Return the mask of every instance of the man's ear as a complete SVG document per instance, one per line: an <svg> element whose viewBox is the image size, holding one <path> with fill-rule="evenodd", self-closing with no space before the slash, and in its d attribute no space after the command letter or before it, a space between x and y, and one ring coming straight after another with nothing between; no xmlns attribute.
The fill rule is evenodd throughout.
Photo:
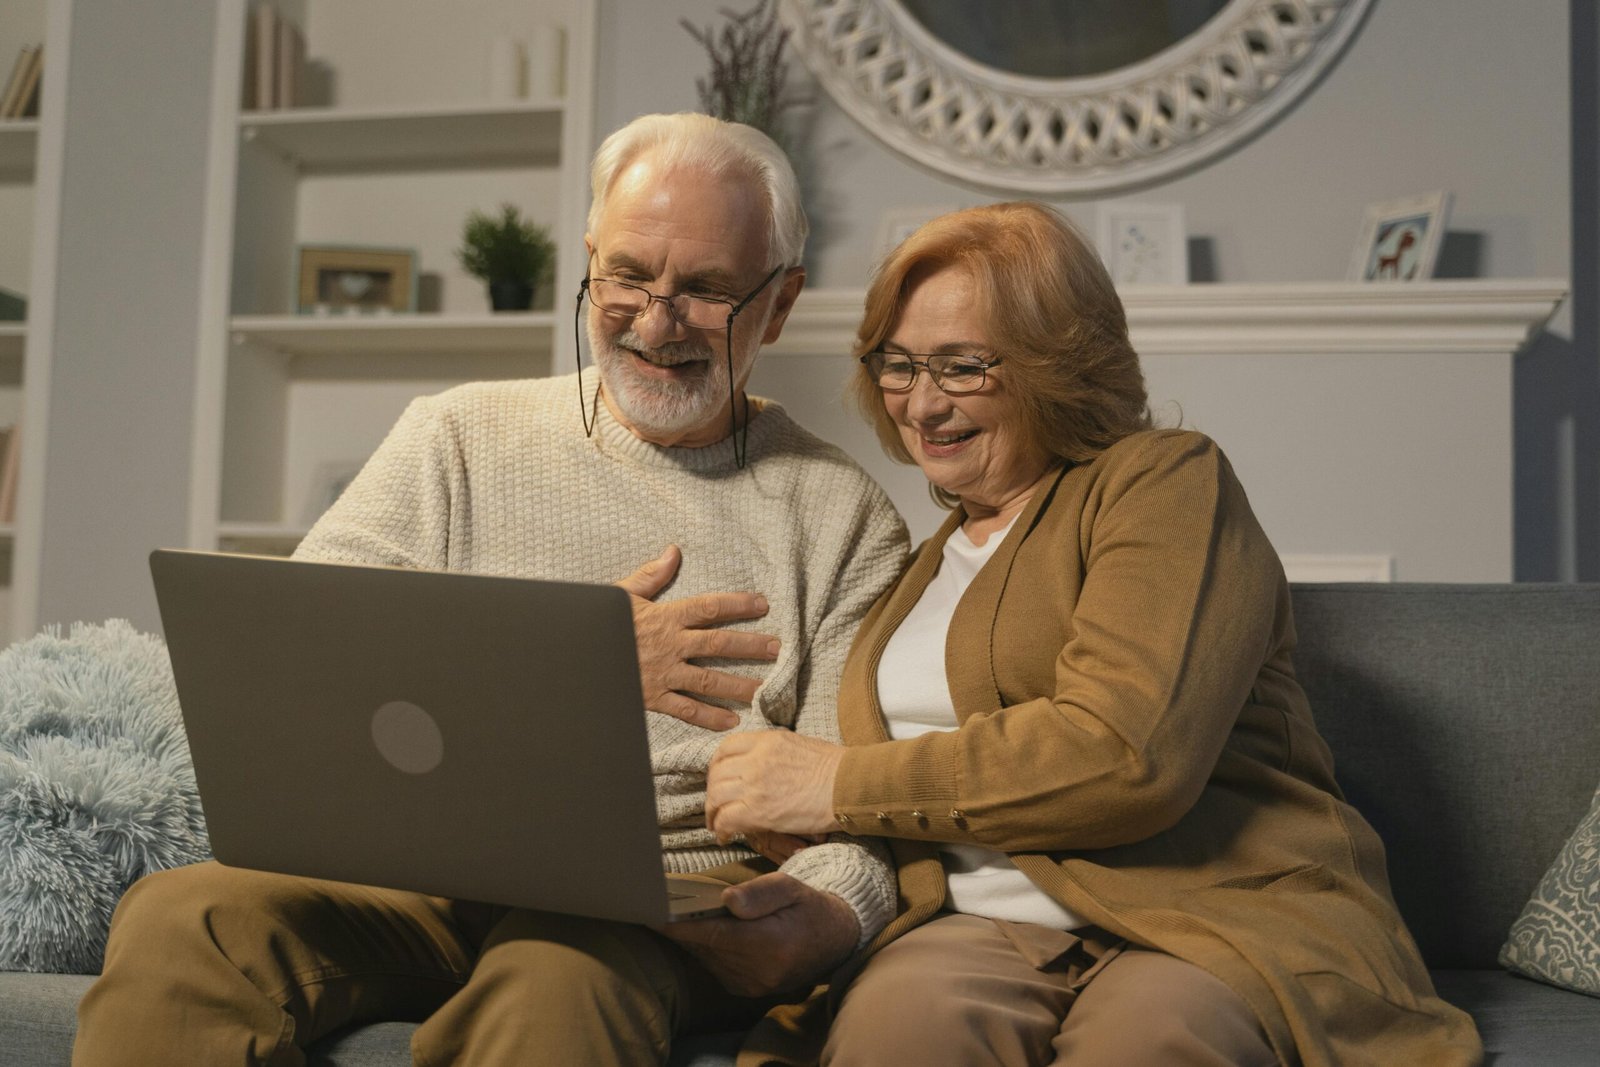
<svg viewBox="0 0 1600 1067"><path fill-rule="evenodd" d="M797 266L787 270L782 280L772 314L768 321L762 340L762 345L770 345L779 338L784 324L797 298L804 286L806 275L805 267Z"/></svg>

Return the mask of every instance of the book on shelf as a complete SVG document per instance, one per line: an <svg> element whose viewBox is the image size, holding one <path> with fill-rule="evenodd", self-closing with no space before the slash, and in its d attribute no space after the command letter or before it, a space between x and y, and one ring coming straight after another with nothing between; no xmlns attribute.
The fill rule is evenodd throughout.
<svg viewBox="0 0 1600 1067"><path fill-rule="evenodd" d="M274 107L274 86L276 75L276 52L278 36L277 25L279 18L275 8L269 3L262 3L254 7L250 13L250 19L254 28L253 45L254 105L259 111Z"/></svg>
<svg viewBox="0 0 1600 1067"><path fill-rule="evenodd" d="M276 50L277 68L274 87L274 105L278 108L293 108L297 103L299 74L302 65L305 49L305 41L299 27L289 20L280 17L278 24L278 38Z"/></svg>
<svg viewBox="0 0 1600 1067"><path fill-rule="evenodd" d="M298 101L300 73L304 65L306 47L303 33L295 23L281 14L272 3L262 2L253 5L247 14L241 96L241 105L244 110L268 110L293 107Z"/></svg>
<svg viewBox="0 0 1600 1067"><path fill-rule="evenodd" d="M22 295L0 287L0 322L22 322L26 320L27 299Z"/></svg>
<svg viewBox="0 0 1600 1067"><path fill-rule="evenodd" d="M15 521L16 486L19 461L21 426L17 423L0 430L3 439L0 443L0 523L10 524Z"/></svg>
<svg viewBox="0 0 1600 1067"><path fill-rule="evenodd" d="M244 42L241 84L240 107L242 111L256 110L258 97L257 80L259 67L258 54L258 34L256 12L253 8L247 11L244 21Z"/></svg>
<svg viewBox="0 0 1600 1067"><path fill-rule="evenodd" d="M43 58L43 45L34 50L28 73L24 80L13 117L25 118L38 116L42 78Z"/></svg>
<svg viewBox="0 0 1600 1067"><path fill-rule="evenodd" d="M36 70L40 64L42 46L28 45L20 50L6 83L5 91L0 96L0 119L22 117L37 85Z"/></svg>
<svg viewBox="0 0 1600 1067"><path fill-rule="evenodd" d="M0 118L8 114L11 101L16 94L20 85L23 73L31 58L31 46L25 46L20 49L17 57L12 66L3 91L0 91Z"/></svg>

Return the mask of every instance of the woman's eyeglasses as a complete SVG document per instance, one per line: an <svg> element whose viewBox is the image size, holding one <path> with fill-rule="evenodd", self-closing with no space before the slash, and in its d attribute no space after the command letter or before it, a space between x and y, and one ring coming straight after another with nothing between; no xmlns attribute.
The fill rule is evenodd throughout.
<svg viewBox="0 0 1600 1067"><path fill-rule="evenodd" d="M904 392L913 388L918 370L926 370L936 386L946 394L965 394L982 389L987 379L987 371L1003 361L998 357L987 359L972 355L943 353L926 355L892 352L874 351L861 356L860 360L879 387L886 392Z"/></svg>

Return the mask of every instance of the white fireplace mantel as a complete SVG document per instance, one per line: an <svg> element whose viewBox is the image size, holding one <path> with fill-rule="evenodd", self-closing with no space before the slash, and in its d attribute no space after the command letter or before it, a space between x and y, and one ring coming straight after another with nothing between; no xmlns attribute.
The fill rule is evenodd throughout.
<svg viewBox="0 0 1600 1067"><path fill-rule="evenodd" d="M1403 581L1504 581L1512 578L1512 357L1550 318L1568 290L1562 279L1384 283L1207 284L1126 289L1123 296L1135 348L1139 351L1154 412L1161 424L1202 430L1220 443L1245 486L1255 511L1294 577L1347 580L1389 577ZM820 289L803 293L772 352L758 367L755 391L781 398L802 423L846 447L887 489L919 538L932 531L942 514L929 502L920 472L885 459L860 417L840 401L864 296L860 289Z"/></svg>
<svg viewBox="0 0 1600 1067"><path fill-rule="evenodd" d="M1127 287L1122 294L1134 346L1143 355L1199 355L1389 353L1512 353L1550 317L1568 290L1566 281L1556 279L1460 280L1385 284L1350 282L1267 284L1210 284ZM838 288L804 290L773 352L812 355L849 352L862 314L864 290Z"/></svg>

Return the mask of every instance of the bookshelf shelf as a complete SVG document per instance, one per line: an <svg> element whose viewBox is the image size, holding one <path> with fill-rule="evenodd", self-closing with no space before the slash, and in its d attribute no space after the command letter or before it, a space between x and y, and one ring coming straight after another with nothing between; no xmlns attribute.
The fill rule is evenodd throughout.
<svg viewBox="0 0 1600 1067"><path fill-rule="evenodd" d="M355 354L406 354L515 353L549 349L556 320L554 312L534 311L476 315L399 315L334 318L286 315L235 316L230 323L235 345L253 343L289 356L345 356Z"/></svg>
<svg viewBox="0 0 1600 1067"><path fill-rule="evenodd" d="M39 120L35 119L0 120L0 177L11 179L31 180L33 176L38 140Z"/></svg>
<svg viewBox="0 0 1600 1067"><path fill-rule="evenodd" d="M288 545L291 549L309 530L308 526L280 523L256 522L224 522L217 525L218 540L238 544L254 544L264 546Z"/></svg>
<svg viewBox="0 0 1600 1067"><path fill-rule="evenodd" d="M560 102L533 102L504 105L443 105L421 108L356 109L308 108L243 113L240 118L241 137L265 145L305 174L469 165L552 165L559 161L564 107Z"/></svg>
<svg viewBox="0 0 1600 1067"><path fill-rule="evenodd" d="M308 531L308 527L268 523L224 522L217 526L216 550L247 554L285 557L291 555Z"/></svg>

